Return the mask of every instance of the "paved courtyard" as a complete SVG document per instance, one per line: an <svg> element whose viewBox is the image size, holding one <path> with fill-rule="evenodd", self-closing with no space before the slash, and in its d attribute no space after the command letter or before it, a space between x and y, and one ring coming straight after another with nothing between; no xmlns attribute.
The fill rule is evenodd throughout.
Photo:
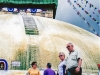
<svg viewBox="0 0 100 75"><path fill-rule="evenodd" d="M26 75L27 71L23 70L10 70L6 71L0 71L0 75ZM98 74L86 73L81 74L84 75L98 75ZM41 75L43 75L43 71L41 71Z"/></svg>

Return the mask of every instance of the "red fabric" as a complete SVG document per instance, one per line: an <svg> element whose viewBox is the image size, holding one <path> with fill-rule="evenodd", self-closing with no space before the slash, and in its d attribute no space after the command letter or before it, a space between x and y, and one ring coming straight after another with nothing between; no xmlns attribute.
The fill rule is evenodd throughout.
<svg viewBox="0 0 100 75"><path fill-rule="evenodd" d="M98 64L97 65L100 69L100 64Z"/></svg>

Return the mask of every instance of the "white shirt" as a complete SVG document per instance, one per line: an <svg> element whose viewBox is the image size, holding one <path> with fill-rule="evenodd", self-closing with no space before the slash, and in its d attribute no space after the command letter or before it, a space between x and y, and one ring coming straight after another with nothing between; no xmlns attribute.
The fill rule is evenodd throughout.
<svg viewBox="0 0 100 75"><path fill-rule="evenodd" d="M66 60L66 67L68 68L77 67L78 65L78 60L77 62L78 58L81 58L80 53L78 51L74 50L74 51L70 53Z"/></svg>
<svg viewBox="0 0 100 75"><path fill-rule="evenodd" d="M66 64L65 59L63 62L62 60L58 66L58 71L59 75L63 75L63 65L65 65Z"/></svg>
<svg viewBox="0 0 100 75"><path fill-rule="evenodd" d="M100 75L100 70L98 74L99 75Z"/></svg>

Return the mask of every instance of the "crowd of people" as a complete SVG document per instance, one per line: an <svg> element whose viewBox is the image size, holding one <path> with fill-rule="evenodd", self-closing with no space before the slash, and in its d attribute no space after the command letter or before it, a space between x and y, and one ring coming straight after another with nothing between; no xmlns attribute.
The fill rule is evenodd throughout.
<svg viewBox="0 0 100 75"><path fill-rule="evenodd" d="M56 74L54 70L52 70L52 67L51 69L52 65L51 63L47 63L46 67L47 67L46 71L45 69L43 75L82 75L82 68L81 67L82 63L82 59L79 52L78 51L74 49L74 45L72 43L68 43L66 46L66 47L69 52L69 56L68 54L67 58L65 58L65 53L64 52L60 52L59 55L59 59L61 60L58 66L58 70ZM37 69L37 62L32 62L31 66L33 67L29 68L28 73L30 75L41 75L39 69Z"/></svg>

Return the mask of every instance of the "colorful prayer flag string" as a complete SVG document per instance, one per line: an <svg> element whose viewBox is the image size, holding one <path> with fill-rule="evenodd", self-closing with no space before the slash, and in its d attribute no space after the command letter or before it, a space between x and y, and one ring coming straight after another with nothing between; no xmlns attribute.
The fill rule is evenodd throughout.
<svg viewBox="0 0 100 75"><path fill-rule="evenodd" d="M91 10L90 8L95 6L87 1L85 0L84 1L88 4L89 3L89 10L98 17L100 16L96 14L95 11ZM96 10L98 8L96 7L93 9ZM82 5L83 4L83 0L81 0ZM100 15L99 11L98 12ZM86 8L86 5L85 6Z"/></svg>
<svg viewBox="0 0 100 75"><path fill-rule="evenodd" d="M92 8L93 6L94 10L99 9L96 7L91 3L88 2L90 1L84 0L86 4L89 4L89 7ZM82 2L83 0L80 1ZM85 6L86 6L86 5L85 4ZM99 12L99 14L100 14L100 13Z"/></svg>
<svg viewBox="0 0 100 75"><path fill-rule="evenodd" d="M89 17L99 25L99 22L93 17L91 17L93 16L89 14L89 12L84 9L81 5L76 2L73 2L77 4L77 7L78 5L80 9L81 8Z"/></svg>
<svg viewBox="0 0 100 75"><path fill-rule="evenodd" d="M78 14L84 21L88 26L89 27L91 31L94 31L92 32L98 36L100 35L95 31L97 30L93 29L89 22L86 21L86 20L76 8L72 3L70 0L67 0L68 3L72 6L73 6L73 9L77 12L77 16Z"/></svg>

